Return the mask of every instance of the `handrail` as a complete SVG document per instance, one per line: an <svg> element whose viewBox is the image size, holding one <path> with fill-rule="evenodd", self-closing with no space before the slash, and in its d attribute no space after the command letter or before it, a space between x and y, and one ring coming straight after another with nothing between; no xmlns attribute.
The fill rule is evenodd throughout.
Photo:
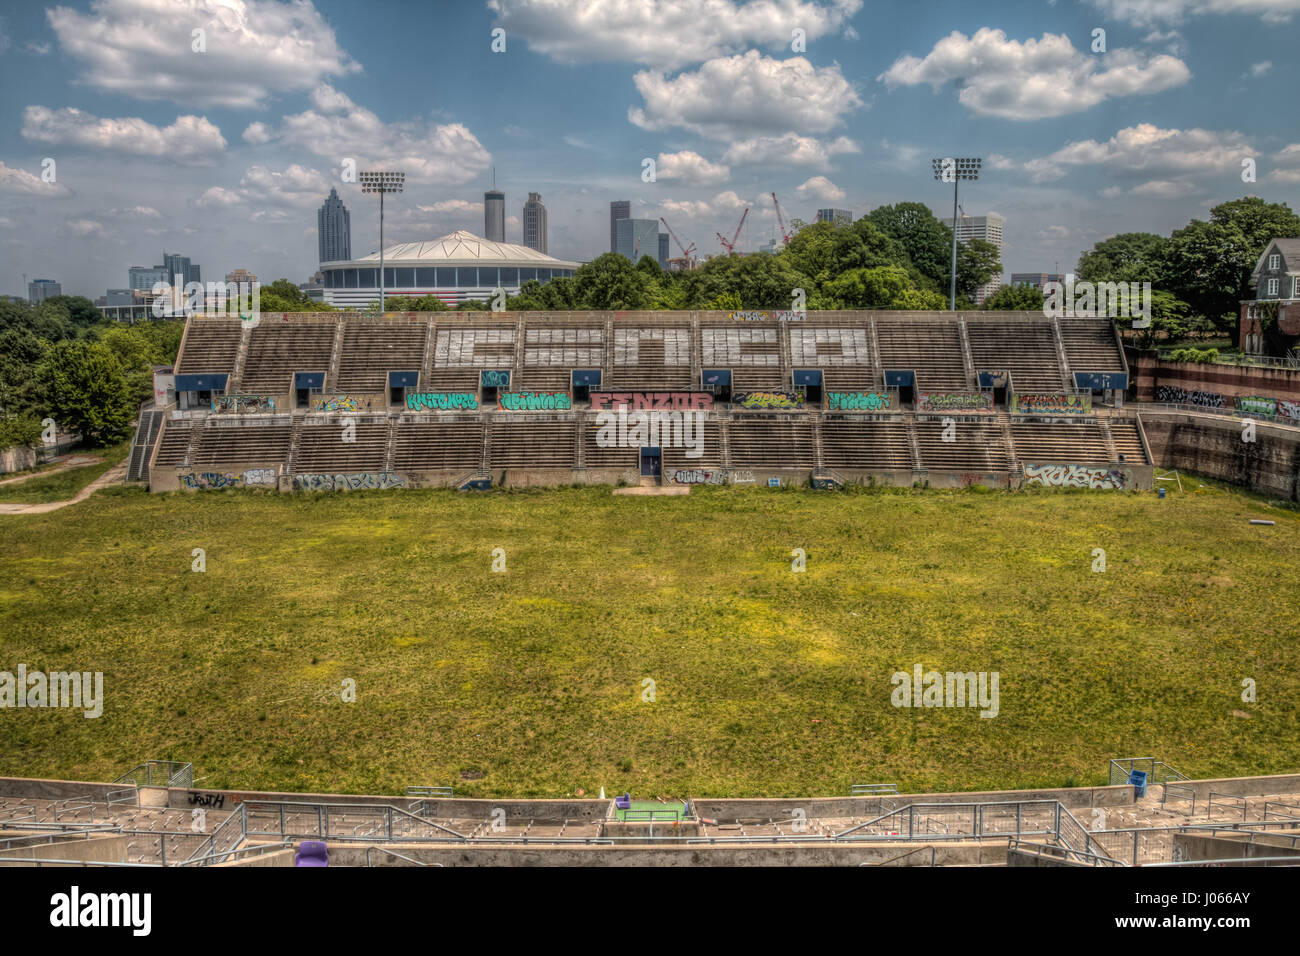
<svg viewBox="0 0 1300 956"><path fill-rule="evenodd" d="M371 858L371 852L375 849L418 866L426 867L430 866L444 868L445 864L434 862L423 862L396 852L388 848L377 845L371 845L366 848L366 865L368 868L372 867Z"/></svg>
<svg viewBox="0 0 1300 956"><path fill-rule="evenodd" d="M933 845L927 845L918 847L884 861L876 862L867 861L860 864L858 868L872 866L883 866L902 859L927 849L931 850L931 857L930 866L934 868L936 857L936 847Z"/></svg>
<svg viewBox="0 0 1300 956"><path fill-rule="evenodd" d="M285 841L276 843L256 844L223 851L215 851L202 857L188 859L175 864L176 867L196 865L202 864L219 856L224 858L218 862L224 863L232 858L247 853L261 853L268 850L289 848L295 845L293 841Z"/></svg>
<svg viewBox="0 0 1300 956"><path fill-rule="evenodd" d="M1279 857L1256 857L1216 858L1203 860L1150 863L1143 865L1148 868L1199 867L1239 863L1251 863L1255 862L1270 863L1282 863L1288 866L1300 866L1300 856L1283 856Z"/></svg>

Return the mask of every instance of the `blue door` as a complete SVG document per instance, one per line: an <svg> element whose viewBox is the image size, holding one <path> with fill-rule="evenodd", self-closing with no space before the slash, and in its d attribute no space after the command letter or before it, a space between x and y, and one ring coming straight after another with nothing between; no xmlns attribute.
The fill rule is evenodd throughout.
<svg viewBox="0 0 1300 956"><path fill-rule="evenodd" d="M661 474L661 447L642 447L640 453L640 476L659 478Z"/></svg>

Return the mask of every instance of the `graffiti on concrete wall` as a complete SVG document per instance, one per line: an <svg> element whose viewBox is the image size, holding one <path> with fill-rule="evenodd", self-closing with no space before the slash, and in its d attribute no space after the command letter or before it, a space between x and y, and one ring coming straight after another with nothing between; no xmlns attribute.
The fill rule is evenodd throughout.
<svg viewBox="0 0 1300 956"><path fill-rule="evenodd" d="M748 409L791 410L804 409L804 400L803 395L792 391L769 391L762 391L734 393L732 401L735 406Z"/></svg>
<svg viewBox="0 0 1300 956"><path fill-rule="evenodd" d="M991 392L923 392L917 395L917 412L992 414L994 410Z"/></svg>
<svg viewBox="0 0 1300 956"><path fill-rule="evenodd" d="M1223 394L1193 390L1189 390L1176 386L1167 386L1161 385L1156 388L1156 401L1160 403L1193 405L1210 408L1224 408L1228 406Z"/></svg>
<svg viewBox="0 0 1300 956"><path fill-rule="evenodd" d="M569 410L571 406L570 396L563 392L537 392L528 391L515 393L498 393L499 410L508 411L542 411Z"/></svg>
<svg viewBox="0 0 1300 956"><path fill-rule="evenodd" d="M1132 473L1126 469L1097 467L1078 465L1046 465L1024 464L1025 483L1059 487L1109 489L1123 489L1132 482Z"/></svg>
<svg viewBox="0 0 1300 956"><path fill-rule="evenodd" d="M1012 414L1039 415L1086 415L1092 413L1091 393L1063 393L1013 393L1010 410Z"/></svg>
<svg viewBox="0 0 1300 956"><path fill-rule="evenodd" d="M511 372L508 370L483 370L480 374L480 383L482 388L508 388L510 384Z"/></svg>
<svg viewBox="0 0 1300 956"><path fill-rule="evenodd" d="M275 401L271 397L252 395L223 395L214 398L211 405L211 411L216 412L251 413L275 412Z"/></svg>
<svg viewBox="0 0 1300 956"><path fill-rule="evenodd" d="M358 410L358 403L355 398L345 395L332 396L334 397L315 400L315 410L319 412L354 412Z"/></svg>
<svg viewBox="0 0 1300 956"><path fill-rule="evenodd" d="M402 476L388 472L363 472L350 474L295 474L293 481L295 489L314 491L344 491L368 489L383 489L405 487L405 480Z"/></svg>
<svg viewBox="0 0 1300 956"><path fill-rule="evenodd" d="M1257 396L1237 396L1234 400L1235 407L1240 412L1247 414L1274 416L1277 412L1277 403L1276 399Z"/></svg>
<svg viewBox="0 0 1300 956"><path fill-rule="evenodd" d="M827 410L854 411L878 411L890 409L892 400L891 395L886 392L827 392Z"/></svg>
<svg viewBox="0 0 1300 956"><path fill-rule="evenodd" d="M711 408L714 400L712 394L705 392L590 392L591 411L610 409L629 408L633 410L692 410L703 411Z"/></svg>
<svg viewBox="0 0 1300 956"><path fill-rule="evenodd" d="M749 322L773 321L784 322L803 321L806 317L806 313L801 311L787 310L775 311L747 310L729 312L729 318L734 321Z"/></svg>
<svg viewBox="0 0 1300 956"><path fill-rule="evenodd" d="M406 395L406 405L409 410L472 410L478 408L478 400L474 394L462 392L411 392Z"/></svg>
<svg viewBox="0 0 1300 956"><path fill-rule="evenodd" d="M268 486L272 486L276 484L276 473L274 469L266 468L260 469L252 469L248 470L243 473L243 480L246 485Z"/></svg>
<svg viewBox="0 0 1300 956"><path fill-rule="evenodd" d="M1285 419L1289 419L1296 422L1300 422L1300 401L1293 401L1278 399L1276 404L1277 408L1276 413L1278 417Z"/></svg>
<svg viewBox="0 0 1300 956"><path fill-rule="evenodd" d="M241 478L231 473L188 473L179 475L179 479L184 488L190 489L205 490L235 487L241 483Z"/></svg>
<svg viewBox="0 0 1300 956"><path fill-rule="evenodd" d="M722 468L696 468L676 470L666 474L670 483L685 484L705 484L718 485L727 483L738 484L745 484L754 483L755 479L751 470L730 470Z"/></svg>

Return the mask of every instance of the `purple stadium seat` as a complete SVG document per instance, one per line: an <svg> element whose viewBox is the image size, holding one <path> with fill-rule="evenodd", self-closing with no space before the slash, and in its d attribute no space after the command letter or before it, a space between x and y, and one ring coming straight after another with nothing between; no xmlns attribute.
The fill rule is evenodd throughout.
<svg viewBox="0 0 1300 956"><path fill-rule="evenodd" d="M617 796L615 802L617 809L624 810L630 809L631 802L630 793L626 793L623 795Z"/></svg>
<svg viewBox="0 0 1300 956"><path fill-rule="evenodd" d="M300 843L295 854L294 867L325 867L329 865L327 848L325 843L318 841L305 841Z"/></svg>

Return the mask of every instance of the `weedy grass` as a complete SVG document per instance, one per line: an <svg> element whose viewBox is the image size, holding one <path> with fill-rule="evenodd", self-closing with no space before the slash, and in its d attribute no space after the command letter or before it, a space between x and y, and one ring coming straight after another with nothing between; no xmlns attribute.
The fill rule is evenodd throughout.
<svg viewBox="0 0 1300 956"><path fill-rule="evenodd" d="M46 476L37 475L23 482L0 486L0 502L11 503L40 503L60 501L73 497L93 481L124 459L129 452L130 442L99 449L94 449L91 453L101 458L100 462L65 470Z"/></svg>
<svg viewBox="0 0 1300 956"><path fill-rule="evenodd" d="M777 493L758 488L699 488L686 497L614 497L606 487L479 494L413 490L283 495L244 491L157 495L117 488L48 515L0 516L0 668L103 671L106 702L99 720L66 711L0 711L0 774L108 780L146 757L191 760L203 786L399 794L406 785L454 785L464 795L561 797L582 790L672 796L844 794L854 782L896 782L907 792L1104 783L1111 756L1155 756L1196 777L1300 770L1300 515L1233 488L1185 479L1183 494L895 490ZM984 720L977 709L893 708L891 675L920 663L928 670L1000 672L1000 715ZM506 573L491 573L494 547L506 550ZM1258 701L1242 702L1242 679L1256 680ZM806 550L806 572L791 572L793 549ZM356 681L356 703L339 699L344 679ZM193 548L206 550L206 572L192 572ZM1093 572L1096 547L1105 549L1106 571Z"/></svg>

